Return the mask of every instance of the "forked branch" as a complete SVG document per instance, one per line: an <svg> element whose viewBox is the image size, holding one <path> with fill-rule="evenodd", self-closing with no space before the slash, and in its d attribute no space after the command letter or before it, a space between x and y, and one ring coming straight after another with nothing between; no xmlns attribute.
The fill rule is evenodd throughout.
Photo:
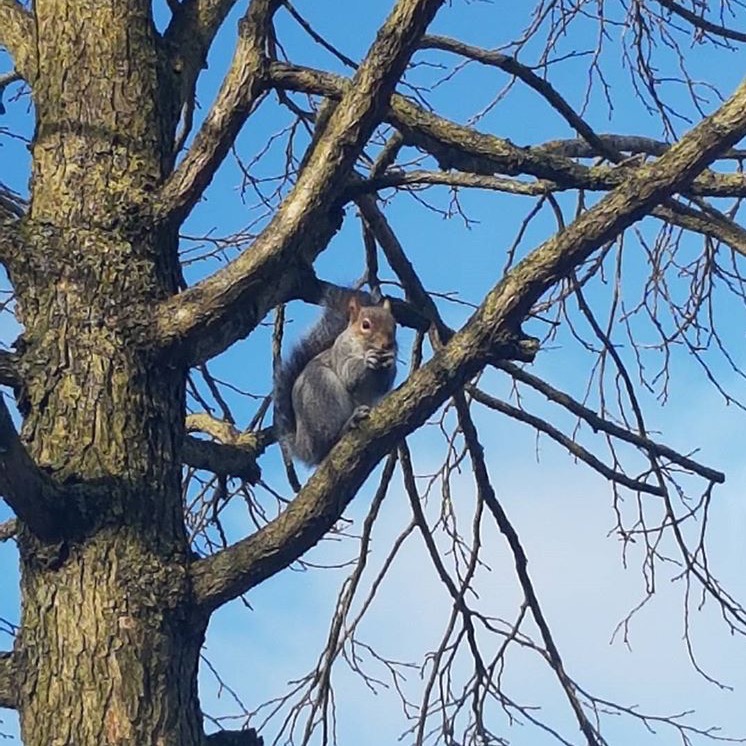
<svg viewBox="0 0 746 746"><path fill-rule="evenodd" d="M500 347L511 341L535 302L551 287L593 253L675 191L683 187L723 150L735 144L746 134L746 83L714 114L701 122L656 162L631 173L627 181L516 265L492 290L466 325L428 362L412 374L406 383L387 396L362 426L343 437L283 513L253 535L193 566L193 580L196 597L206 608L214 608L244 592L285 567L314 545L333 525L381 457L403 437L418 427L447 399L497 355Z"/></svg>
<svg viewBox="0 0 746 746"><path fill-rule="evenodd" d="M270 223L248 250L220 271L181 294L162 304L155 318L156 344L184 357L190 365L207 360L247 334L272 307L292 296L297 289L303 271L325 247L341 220L339 200L357 157L380 120L393 90L418 42L443 0L399 0L380 32L318 140L295 186Z"/></svg>
<svg viewBox="0 0 746 746"><path fill-rule="evenodd" d="M475 479L480 495L508 544L513 555L517 577L524 594L524 598L539 629L546 653L546 657L562 688L574 713L580 729L586 739L589 746L601 746L604 742L597 729L586 714L581 703L577 686L567 673L565 667L543 611L528 571L528 559L519 537L507 514L499 501L492 486L484 456L484 450L479 440L465 397L460 391L454 398L460 427L462 431L474 470Z"/></svg>
<svg viewBox="0 0 746 746"><path fill-rule="evenodd" d="M447 51L500 69L520 79L544 98L547 102L582 138L578 142L586 144L585 156L602 157L615 164L624 164L625 158L618 145L646 145L649 154L651 141L641 142L629 142L622 138L604 137L596 133L593 129L549 82L512 57L498 52L468 45L458 40L440 36L425 36L420 46ZM725 243L741 254L746 254L746 231L725 216L715 211L704 213L685 206L671 198L653 211L654 215L671 224L712 237ZM669 147L657 142L656 155L661 155ZM555 150L539 147L534 150L560 154Z"/></svg>
<svg viewBox="0 0 746 746"><path fill-rule="evenodd" d="M428 111L402 96L394 95L384 119L404 134L406 142L432 155L444 170L451 169L486 175L500 173L508 175L528 175L554 182L566 189L583 189L591 191L607 191L623 184L636 169L630 163L619 167L605 166L587 167L572 160L543 150L539 147L519 147L509 141L451 121ZM274 62L270 65L269 71L273 84L279 88L317 94L337 99L346 91L349 84L346 78L315 69ZM696 196L719 197L746 197L746 176L738 173L717 173L703 170L687 187L687 192Z"/></svg>
<svg viewBox="0 0 746 746"><path fill-rule="evenodd" d="M205 66L209 50L220 27L231 10L236 4L236 0L184 0L180 3L168 3L172 9L172 18L163 35L163 42L178 89L178 101L185 111L192 111L197 78Z"/></svg>
<svg viewBox="0 0 746 746"><path fill-rule="evenodd" d="M182 452L184 463L191 467L207 470L217 475L235 477L254 483L260 478L261 473L256 460L268 445L275 441L271 430L240 432L230 423L212 418L209 414L202 413L187 416L187 431L197 431L205 433L215 440L208 441L187 435Z"/></svg>
<svg viewBox="0 0 746 746"><path fill-rule="evenodd" d="M531 414L502 400L488 394L475 386L468 386L467 391L474 400L485 406L531 426L538 432L542 432L565 448L574 456L585 463L610 481L621 485L633 491L650 494L661 497L665 494L662 489L656 485L636 480L621 472L616 471L603 462L572 438L566 435L542 418Z"/></svg>
<svg viewBox="0 0 746 746"><path fill-rule="evenodd" d="M264 90L266 60L264 54L270 22L280 0L253 0L239 26L238 41L231 65L216 99L187 155L166 183L160 193L158 211L161 218L172 218L181 222L201 196L228 152L238 133Z"/></svg>

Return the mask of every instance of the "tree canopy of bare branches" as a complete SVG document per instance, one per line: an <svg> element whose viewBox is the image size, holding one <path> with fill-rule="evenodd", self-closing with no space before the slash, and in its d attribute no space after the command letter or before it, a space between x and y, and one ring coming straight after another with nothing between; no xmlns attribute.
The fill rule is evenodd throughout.
<svg viewBox="0 0 746 746"><path fill-rule="evenodd" d="M0 490L7 514L0 541L17 548L21 605L18 622L0 621L11 641L0 655L0 706L17 711L25 745L332 744L350 738L339 724L351 707L337 682L392 694L403 743L456 746L519 743L525 725L533 742L606 746L632 733L689 744L746 737L698 719L689 700L666 711L604 692L558 631L551 595L574 587L566 573L547 581L537 531L550 496L571 501L559 485L591 476L606 488L607 526L577 518L558 528L591 568L600 561L585 530L613 538L626 568L635 567L642 595L619 616L615 640L630 645L635 622L671 582L684 612L672 619L690 670L717 692L728 686L700 657L697 620L746 647L746 604L709 548L718 538L718 509L733 460L713 458L712 438L726 411L744 414L743 334L746 240L739 209L746 194L746 79L738 65L746 38L746 6L739 0L536 0L520 3L408 0L355 4L285 0L111 0L105 3L0 0L0 260L3 266L0 369ZM308 474L284 456L272 426L272 372L331 287L353 284L390 297L400 329L400 373L396 388ZM337 598L317 658L282 691L249 701L211 659L206 630L216 612L290 576L293 569L337 583ZM367 639L366 630L415 543L421 573L438 585L439 602L423 609L415 586L399 600L422 633L406 661ZM197 691L200 671L230 697L239 723L209 709ZM543 478L531 519L519 518L515 472ZM591 627L586 608L571 609L575 635ZM538 462L518 431L535 437Z"/></svg>

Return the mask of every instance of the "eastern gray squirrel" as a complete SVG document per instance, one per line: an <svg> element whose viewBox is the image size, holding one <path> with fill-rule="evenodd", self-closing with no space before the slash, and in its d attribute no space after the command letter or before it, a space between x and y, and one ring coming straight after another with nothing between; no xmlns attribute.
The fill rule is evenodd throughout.
<svg viewBox="0 0 746 746"><path fill-rule="evenodd" d="M276 372L274 386L275 428L279 437L287 443L295 456L310 465L319 463L345 431L367 416L372 406L392 387L396 372L396 326L388 299L379 305L373 304L368 293L335 290L326 292L323 302L325 309L320 319L297 344L286 361Z"/></svg>

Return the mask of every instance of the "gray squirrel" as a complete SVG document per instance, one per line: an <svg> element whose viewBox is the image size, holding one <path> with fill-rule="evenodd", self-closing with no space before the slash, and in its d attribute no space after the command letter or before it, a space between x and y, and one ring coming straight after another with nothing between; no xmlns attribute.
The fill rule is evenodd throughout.
<svg viewBox="0 0 746 746"><path fill-rule="evenodd" d="M318 464L342 435L368 415L371 407L392 387L396 372L396 326L388 298L381 305L373 304L368 293L335 290L326 292L323 301L325 308L321 318L297 344L286 361L276 372L274 384L274 422L278 437L288 444L293 454L309 465Z"/></svg>

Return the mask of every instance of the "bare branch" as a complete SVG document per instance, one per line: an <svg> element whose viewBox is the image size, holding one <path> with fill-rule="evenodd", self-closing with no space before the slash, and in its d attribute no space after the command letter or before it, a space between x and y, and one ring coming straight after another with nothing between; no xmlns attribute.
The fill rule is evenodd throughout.
<svg viewBox="0 0 746 746"><path fill-rule="evenodd" d="M353 200L357 194L372 192L391 187L425 185L442 185L483 189L530 196L538 196L556 191L564 191L565 187L555 182L542 180L529 183L495 176L454 171L428 171L424 170L392 171L378 176L354 182L348 189L348 194Z"/></svg>
<svg viewBox="0 0 746 746"><path fill-rule="evenodd" d="M583 189L593 191L606 191L623 184L636 169L633 164L587 167L566 158L543 151L540 147L519 147L504 139L453 122L429 112L401 96L393 96L385 119L404 134L406 142L419 148L433 156L444 170L453 169L484 175L500 173L512 176L524 174L555 183L567 189ZM269 73L274 85L286 89L318 94L338 99L349 85L345 78L317 70L275 62L269 66ZM705 171L687 186L687 193L699 196L722 197L746 197L746 176L739 173L724 174Z"/></svg>
<svg viewBox="0 0 746 746"><path fill-rule="evenodd" d="M671 147L670 143L643 136L631 135L609 134L596 134L606 145L614 150L632 155L641 154L655 156L660 156ZM582 138L555 140L543 143L539 147L544 151L570 158L592 158L598 156L598 151L590 146L586 140ZM741 160L746 158L746 150L730 149L719 155L718 160Z"/></svg>
<svg viewBox="0 0 746 746"><path fill-rule="evenodd" d="M16 669L16 665L14 654L10 652L0 652L0 707L15 709L18 705L18 692L19 684Z"/></svg>
<svg viewBox="0 0 746 746"><path fill-rule="evenodd" d="M16 0L0 0L0 46L4 47L13 58L16 70L28 82L33 75L34 67L35 29L32 15Z"/></svg>
<svg viewBox="0 0 746 746"><path fill-rule="evenodd" d="M577 401L567 394L553 387L541 379L509 362L501 362L495 366L505 371L515 379L533 388L541 393L549 400L555 402L582 419L595 431L605 432L623 441L638 447L650 455L664 458L715 483L723 483L726 477L723 473L703 465L677 452L669 447L627 430L603 418Z"/></svg>
<svg viewBox="0 0 746 746"><path fill-rule="evenodd" d="M514 560L517 576L529 608L539 629L546 651L547 658L559 681L572 708L580 728L590 746L601 746L604 742L597 729L588 718L581 703L577 686L566 672L565 667L540 604L532 581L528 572L528 560L518 535L498 499L492 486L484 457L484 450L480 442L467 404L463 395L460 391L454 398L460 424L474 470L475 478L481 496L510 547Z"/></svg>
<svg viewBox="0 0 746 746"><path fill-rule="evenodd" d="M498 411L512 418L525 423L548 436L567 449L571 454L579 459L610 481L620 484L631 490L663 497L664 493L659 487L631 478L623 473L615 471L578 443L541 418L527 412L508 403L486 393L475 386L467 386L467 391L473 399L493 410Z"/></svg>
<svg viewBox="0 0 746 746"><path fill-rule="evenodd" d="M517 77L540 94L568 123L582 138L579 142L586 142L588 151L585 155L601 156L617 164L624 163L624 157L618 145L629 147L634 145L639 153L640 146L646 146L644 153L654 149L659 156L671 146L640 138L614 138L599 136L551 84L514 58L501 53L472 46L457 40L439 36L425 36L422 41L421 48L434 48L457 54L484 64L494 66ZM675 225L714 237L728 244L741 254L746 247L746 231L720 213L716 215L701 213L681 205L671 198L654 211L655 215ZM730 151L729 157L737 156L738 152ZM555 144L555 149L551 151L544 147L545 152L558 152ZM653 142L658 148L651 148ZM546 186L545 182L537 186Z"/></svg>
<svg viewBox="0 0 746 746"><path fill-rule="evenodd" d="M312 39L333 55L345 65L353 69L357 69L357 63L342 53L327 41L313 29L312 25L299 13L289 0L283 0L283 4L289 13Z"/></svg>
<svg viewBox="0 0 746 746"><path fill-rule="evenodd" d="M209 359L249 332L269 310L297 290L302 271L323 250L339 224L341 217L338 201L357 157L379 121L394 88L421 36L443 0L399 0L355 75L340 105L335 108L294 188L269 224L248 250L224 268L192 288L162 304L155 319L155 332L158 344L184 356L192 364Z"/></svg>
<svg viewBox="0 0 746 746"><path fill-rule="evenodd" d="M42 537L53 536L58 528L55 508L59 498L59 491L50 479L36 466L18 437L5 402L0 398L0 493L14 512L33 532Z"/></svg>
<svg viewBox="0 0 746 746"><path fill-rule="evenodd" d="M700 211L673 199L669 199L664 206L658 207L651 213L659 218L679 227L711 237L725 244L741 255L746 256L746 230L724 214L709 206L706 211Z"/></svg>
<svg viewBox="0 0 746 746"><path fill-rule="evenodd" d="M221 444L188 436L184 440L182 455L185 464L192 467L209 471L221 476L229 476L239 478L248 482L254 484L261 478L261 471L256 462L256 454L252 450L229 444Z"/></svg>
<svg viewBox="0 0 746 746"><path fill-rule="evenodd" d="M280 0L252 0L246 14L239 24L238 42L230 68L223 82L218 96L186 156L165 184L157 198L159 202L158 210L160 218L173 218L181 223L201 196L228 152L242 126L264 90L265 62L264 51L270 22Z"/></svg>
<svg viewBox="0 0 746 746"><path fill-rule="evenodd" d="M746 33L740 32L714 23L707 20L702 16L695 13L681 6L672 0L657 0L658 3L676 15L686 20L698 29L724 38L744 42L746 42Z"/></svg>
<svg viewBox="0 0 746 746"><path fill-rule="evenodd" d="M563 186L553 182L541 180L530 183L500 177L452 171L440 172L415 170L410 172L393 172L367 179L355 181L348 189L348 195L355 201L358 195L391 187L414 185L440 185L484 189L531 196L537 196L565 190ZM651 214L671 224L715 239L727 245L738 253L746 256L746 230L725 215L711 209L705 213L682 204L670 198L664 206L655 207Z"/></svg>
<svg viewBox="0 0 746 746"><path fill-rule="evenodd" d="M539 93L594 149L597 155L603 155L615 161L615 153L592 129L563 98L548 81L540 77L529 68L510 56L466 44L458 40L440 36L424 36L420 47L438 49L460 55L487 65L491 65L517 77Z"/></svg>
<svg viewBox="0 0 746 746"><path fill-rule="evenodd" d="M196 598L206 607L215 608L287 566L318 541L340 516L380 458L407 434L423 424L433 412L491 360L500 356L500 347L511 340L535 302L563 276L676 190L684 186L723 150L734 145L746 132L746 82L719 110L696 126L654 164L646 165L630 175L627 181L520 262L496 285L466 325L426 364L413 373L406 383L387 396L362 425L342 438L286 510L262 529L208 559L194 563L192 571Z"/></svg>
<svg viewBox="0 0 746 746"><path fill-rule="evenodd" d="M193 105L196 83L201 70L205 68L209 49L220 27L231 10L236 5L236 0L185 0L180 5L171 4L172 18L163 36L163 44L168 56L178 90L178 103L188 111Z"/></svg>

